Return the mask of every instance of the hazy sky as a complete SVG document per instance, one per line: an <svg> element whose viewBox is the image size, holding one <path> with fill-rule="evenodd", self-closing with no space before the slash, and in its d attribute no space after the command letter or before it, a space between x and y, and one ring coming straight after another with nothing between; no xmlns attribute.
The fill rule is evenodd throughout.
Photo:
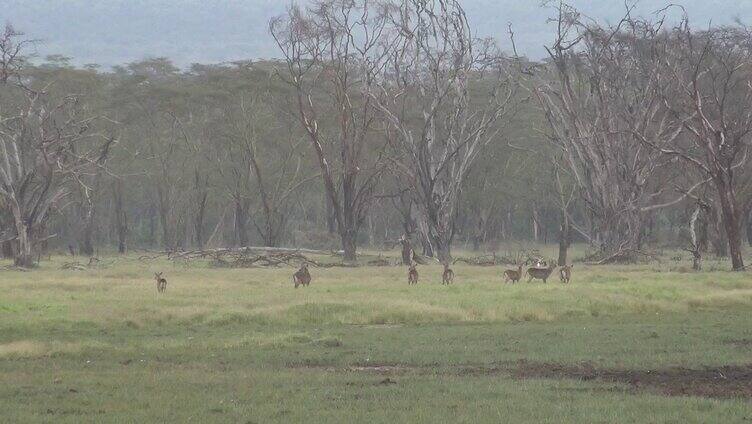
<svg viewBox="0 0 752 424"><path fill-rule="evenodd" d="M271 17L283 13L291 1L287 0L0 0L0 22L8 21L31 37L43 39L37 48L39 56L56 53L72 57L76 64L94 63L114 65L149 57L167 56L183 67L194 62L211 63L243 59L276 57L275 47L267 32L267 23ZM476 34L498 38L503 46L508 46L506 28L508 21L514 25L519 51L538 59L544 53L542 46L551 41L551 27L545 22L552 12L539 8L540 0L462 0ZM730 23L736 18L752 25L752 0L672 0L684 4L696 28L705 26L711 21L716 24ZM619 18L624 9L624 0L572 0L574 5L589 16L612 21ZM642 0L637 7L639 14L647 15L671 2L662 0Z"/></svg>

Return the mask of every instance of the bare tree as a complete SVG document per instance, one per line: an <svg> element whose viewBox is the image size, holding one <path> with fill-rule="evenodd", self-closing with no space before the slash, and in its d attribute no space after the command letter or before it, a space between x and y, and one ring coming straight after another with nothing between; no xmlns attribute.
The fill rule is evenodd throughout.
<svg viewBox="0 0 752 424"><path fill-rule="evenodd" d="M661 59L662 99L681 137L664 140L645 140L646 144L667 157L676 159L698 171L712 183L716 190L722 223L725 231L733 269L737 271L744 269L742 254L742 220L743 208L739 193L745 181L743 175L747 168L752 122L749 106L752 101L752 32L741 25L709 29L704 31L693 31L686 17L680 25L655 42L664 49Z"/></svg>
<svg viewBox="0 0 752 424"><path fill-rule="evenodd" d="M220 121L218 131L225 142L219 154L220 174L225 166L234 167L234 174L244 179L248 193L241 194L254 204L257 212L250 215L250 220L265 246L273 247L278 246L292 211L291 202L293 196L311 180L319 175L305 175L299 137L291 129L270 106L271 100L267 92L257 96L243 96L225 109L224 119Z"/></svg>
<svg viewBox="0 0 752 424"><path fill-rule="evenodd" d="M61 200L69 194L71 185L81 181L80 176L99 167L115 140L94 131L97 117L91 116L85 105L78 96L56 92L53 82L42 85L31 75L16 78L5 78L0 86L0 97L3 107L0 111L0 202L9 210L13 223L15 247L15 265L26 267L32 266L37 239L52 207L61 206ZM23 41L13 41L19 34L6 29L3 46L22 45ZM22 69L7 63L0 68L5 70ZM9 60L19 60L21 54L20 49ZM3 60L8 57L3 53Z"/></svg>
<svg viewBox="0 0 752 424"><path fill-rule="evenodd" d="M24 51L25 47L35 41L23 38L24 34L18 31L10 24L6 23L2 33L0 33L0 84L5 84L10 81L17 81L20 75L21 69L25 62Z"/></svg>
<svg viewBox="0 0 752 424"><path fill-rule="evenodd" d="M461 4L454 0L410 0L389 6L390 36L382 40L380 53L371 59L379 65L380 76L369 81L367 89L395 136L392 141L396 153L392 161L398 171L403 173L416 201L420 214L419 227L434 254L443 262L450 259L460 196L466 176L483 147L497 138L502 119L509 117L515 98L515 86L505 60L490 40L474 38ZM481 89L488 101L480 100Z"/></svg>
<svg viewBox="0 0 752 424"><path fill-rule="evenodd" d="M316 0L304 11L296 6L291 7L286 15L272 20L269 29L284 58L285 72L281 73L284 80L294 89L297 114L310 142L320 169L325 191L331 202L346 261L354 261L356 257L356 238L374 196L374 187L384 168L380 153L381 148L373 127L378 124L372 99L361 94L361 88L375 77L376 67L371 59L379 47L378 41L388 22L377 3L361 0Z"/></svg>
<svg viewBox="0 0 752 424"><path fill-rule="evenodd" d="M612 26L599 26L565 3L558 3L556 22L558 30L553 46L547 47L551 62L539 68L541 77L533 90L548 122L550 142L562 152L563 164L574 180L589 215L593 218L594 232L569 221L588 240L599 245L601 261L628 260L641 248L645 213L676 204L705 182L701 181L689 188L681 188L672 183L672 178L681 176L680 172L671 173L670 159L644 145L645 140L675 141L679 135L661 99L660 89L664 82L659 71L660 50L643 45L658 36L661 23L653 24L632 18L628 9L624 18ZM679 195L667 201L667 194L679 190Z"/></svg>

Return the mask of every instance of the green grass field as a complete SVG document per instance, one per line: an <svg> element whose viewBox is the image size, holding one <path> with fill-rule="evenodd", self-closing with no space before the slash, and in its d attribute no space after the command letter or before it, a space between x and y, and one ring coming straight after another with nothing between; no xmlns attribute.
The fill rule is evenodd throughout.
<svg viewBox="0 0 752 424"><path fill-rule="evenodd" d="M106 257L94 270L61 270L62 256L30 272L0 270L0 421L10 423L43 422L97 423L196 422L264 423L273 422L324 422L607 423L624 422L727 423L752 421L752 280L748 274L722 271L727 265L706 263L706 272L688 273L688 263L658 263L635 266L576 266L570 286L558 282L504 285L499 277L504 268L455 265L455 285L441 286L439 265L420 267L420 284L408 288L404 267L312 268L313 282L308 289L292 289L291 269L213 269L203 262L140 261L135 257ZM152 276L162 270L169 281L166 293L158 296Z"/></svg>

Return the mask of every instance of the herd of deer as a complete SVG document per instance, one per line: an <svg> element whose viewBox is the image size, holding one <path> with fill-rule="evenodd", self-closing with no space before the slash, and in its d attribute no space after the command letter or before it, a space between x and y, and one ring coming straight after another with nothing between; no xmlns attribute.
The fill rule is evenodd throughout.
<svg viewBox="0 0 752 424"><path fill-rule="evenodd" d="M532 281L534 279L539 279L546 283L548 279L556 268L556 266L552 264L548 266L537 264L536 266L528 268L526 272L529 277L528 282ZM505 282L517 283L523 276L523 266L520 264L516 270L506 270L504 273ZM560 267L559 272L560 281L565 284L570 282L573 265L564 265Z"/></svg>
<svg viewBox="0 0 752 424"><path fill-rule="evenodd" d="M557 267L554 265L548 265L540 261L533 266L528 268L526 272L529 277L528 282L537 279L541 280L545 283ZM293 275L292 280L295 288L301 286L306 287L310 284L312 277L305 262ZM505 270L503 274L505 283L517 283L523 276L523 265L519 265L517 269L511 269ZM565 265L560 267L559 272L560 281L565 284L570 282L573 265ZM453 270L445 262L442 277L442 285L448 285L452 283L455 275ZM418 283L419 276L416 264L412 263L408 269L408 284L413 285ZM167 280L162 277L162 272L155 273L155 277L158 293L162 293L166 290L167 284Z"/></svg>

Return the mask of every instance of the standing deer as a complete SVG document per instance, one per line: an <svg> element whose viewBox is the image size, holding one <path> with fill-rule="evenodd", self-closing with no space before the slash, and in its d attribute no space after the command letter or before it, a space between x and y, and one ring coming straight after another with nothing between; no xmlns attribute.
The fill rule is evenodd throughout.
<svg viewBox="0 0 752 424"><path fill-rule="evenodd" d="M545 283L556 267L556 266L552 264L546 268L540 268L532 267L528 268L527 273L529 276L528 283L534 279L541 279Z"/></svg>
<svg viewBox="0 0 752 424"><path fill-rule="evenodd" d="M566 284L570 282L571 276L571 271L573 267L573 265L563 265L559 271L559 274L561 282Z"/></svg>
<svg viewBox="0 0 752 424"><path fill-rule="evenodd" d="M522 266L520 263L517 270L511 270L509 269L504 271L504 279L505 283L511 282L514 283L518 282L521 279L522 275Z"/></svg>
<svg viewBox="0 0 752 424"><path fill-rule="evenodd" d="M449 264L445 262L444 267L444 269L442 277L442 284L444 284L448 285L452 283L454 278L454 271L449 268Z"/></svg>
<svg viewBox="0 0 752 424"><path fill-rule="evenodd" d="M408 283L409 285L418 283L418 278L419 278L417 269L415 264L411 264L409 267L408 276Z"/></svg>
<svg viewBox="0 0 752 424"><path fill-rule="evenodd" d="M295 272L293 276L293 282L296 289L300 285L304 286L304 287L309 285L311 281L311 276L308 270L307 264L303 263L298 271Z"/></svg>
<svg viewBox="0 0 752 424"><path fill-rule="evenodd" d="M158 272L160 273L155 273L156 286L157 286L158 293L163 293L166 289L167 285L167 281L166 279L162 277L162 272Z"/></svg>

